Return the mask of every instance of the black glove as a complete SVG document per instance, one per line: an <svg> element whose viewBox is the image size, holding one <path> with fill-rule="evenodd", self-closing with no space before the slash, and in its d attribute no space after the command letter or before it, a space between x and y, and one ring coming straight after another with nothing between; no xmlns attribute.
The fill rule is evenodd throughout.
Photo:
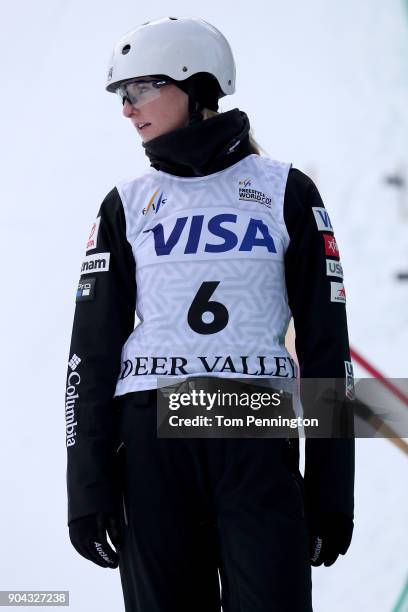
<svg viewBox="0 0 408 612"><path fill-rule="evenodd" d="M69 536L72 544L80 555L102 567L109 567L114 569L118 567L118 555L112 548L107 541L106 532L107 531L110 539L118 552L122 543L120 534L118 518L114 514L98 513L88 515L72 520L69 525Z"/></svg>
<svg viewBox="0 0 408 612"><path fill-rule="evenodd" d="M344 555L347 551L351 542L354 525L353 519L344 513L338 512L334 512L308 518L309 534L310 558L312 566L319 566L323 564L327 566L334 564L340 554Z"/></svg>

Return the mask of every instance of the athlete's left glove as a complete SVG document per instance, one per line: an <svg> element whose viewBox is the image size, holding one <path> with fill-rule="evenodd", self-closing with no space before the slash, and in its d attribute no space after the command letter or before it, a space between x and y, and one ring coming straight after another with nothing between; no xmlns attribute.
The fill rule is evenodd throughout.
<svg viewBox="0 0 408 612"><path fill-rule="evenodd" d="M335 512L309 518L309 534L310 558L312 566L319 566L323 564L327 566L334 564L340 554L344 555L347 551L351 542L354 525L353 519L341 512Z"/></svg>
<svg viewBox="0 0 408 612"><path fill-rule="evenodd" d="M117 516L104 513L97 513L88 515L72 520L69 525L69 536L72 544L80 555L102 567L109 567L113 569L118 568L118 554L112 548L107 541L106 532L107 530L110 540L118 552L121 547L121 540Z"/></svg>

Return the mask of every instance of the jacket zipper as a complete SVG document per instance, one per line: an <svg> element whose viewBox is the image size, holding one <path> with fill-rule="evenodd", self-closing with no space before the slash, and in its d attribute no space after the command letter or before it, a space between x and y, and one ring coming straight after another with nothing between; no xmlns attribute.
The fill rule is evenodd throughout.
<svg viewBox="0 0 408 612"><path fill-rule="evenodd" d="M291 475L294 481L297 488L300 499L302 515L304 518L305 514L304 501L302 489L300 484L296 476L293 472L294 471L290 470ZM290 449L291 447L292 449L292 442L291 438L287 437L285 440Z"/></svg>
<svg viewBox="0 0 408 612"><path fill-rule="evenodd" d="M305 512L304 505L303 495L300 483L299 483L297 478L295 474L292 472L291 471L291 475L296 485L300 499L301 509L302 514L303 518L305 516Z"/></svg>

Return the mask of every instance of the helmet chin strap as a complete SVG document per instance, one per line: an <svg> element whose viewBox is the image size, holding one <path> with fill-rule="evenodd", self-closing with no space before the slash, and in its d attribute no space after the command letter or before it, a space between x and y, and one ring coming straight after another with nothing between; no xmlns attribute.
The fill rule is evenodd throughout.
<svg viewBox="0 0 408 612"><path fill-rule="evenodd" d="M218 96L213 82L206 79L191 77L185 81L174 81L177 86L188 95L189 102L188 109L190 119L188 125L193 125L204 120L201 111L206 106L211 109L218 110Z"/></svg>
<svg viewBox="0 0 408 612"><path fill-rule="evenodd" d="M203 121L203 117L201 111L203 107L199 103L194 101L194 99L193 99L191 104L191 99L190 97L189 106L189 112L190 118L188 126L189 125L193 125L202 121Z"/></svg>
<svg viewBox="0 0 408 612"><path fill-rule="evenodd" d="M201 111L204 107L196 100L195 91L195 86L194 82L190 82L187 93L189 98L189 104L188 108L190 119L188 125L193 125L202 121L203 117Z"/></svg>

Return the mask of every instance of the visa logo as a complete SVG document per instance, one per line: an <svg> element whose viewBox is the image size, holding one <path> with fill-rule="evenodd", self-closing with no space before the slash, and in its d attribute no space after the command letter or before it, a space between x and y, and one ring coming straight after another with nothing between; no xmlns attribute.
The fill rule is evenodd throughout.
<svg viewBox="0 0 408 612"><path fill-rule="evenodd" d="M234 227L226 227L222 224L237 224L237 214L223 213L211 217L207 223L208 232L214 236L223 239L221 243L206 242L203 248L204 252L211 253L221 253L233 250L237 247L239 251L250 251L255 247L262 247L271 253L277 253L276 247L267 225L260 219L250 218L241 240L234 230ZM198 249L205 219L204 215L193 215L190 220L188 216L177 218L169 236L165 239L163 223L159 223L153 227L143 232L153 232L155 252L158 256L169 255L177 244L183 241L185 254L196 254ZM242 233L242 225L236 228Z"/></svg>
<svg viewBox="0 0 408 612"><path fill-rule="evenodd" d="M333 231L333 229L328 212L324 207L312 207L313 212L317 226L319 231Z"/></svg>

